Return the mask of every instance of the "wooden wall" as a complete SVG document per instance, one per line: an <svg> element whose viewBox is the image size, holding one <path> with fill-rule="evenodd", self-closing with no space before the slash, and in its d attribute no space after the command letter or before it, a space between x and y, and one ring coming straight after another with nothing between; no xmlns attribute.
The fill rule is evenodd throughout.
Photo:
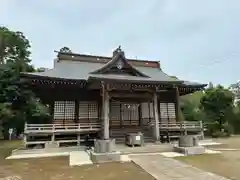
<svg viewBox="0 0 240 180"><path fill-rule="evenodd" d="M102 101L99 90L90 90L84 89L80 90L76 88L74 89L66 88L62 88L56 89L51 88L40 91L39 89L37 94L43 99L45 103L49 104L51 108L51 112L54 123L63 123L86 122L101 122L101 101ZM111 101L110 114L110 126L131 125L146 125L150 122L154 120L153 111L153 106L152 99L139 101L140 97L137 100L135 96L136 101L127 102L122 99L121 101L125 101L120 103L115 101ZM160 121L165 122L172 122L176 121L176 94L174 90L172 90L165 92L159 92L159 101L158 105ZM131 109L125 107L128 103L136 104L136 108Z"/></svg>
<svg viewBox="0 0 240 180"><path fill-rule="evenodd" d="M175 89L165 92L161 92L159 95L159 114L160 122L176 122L177 110L177 106L176 91Z"/></svg>

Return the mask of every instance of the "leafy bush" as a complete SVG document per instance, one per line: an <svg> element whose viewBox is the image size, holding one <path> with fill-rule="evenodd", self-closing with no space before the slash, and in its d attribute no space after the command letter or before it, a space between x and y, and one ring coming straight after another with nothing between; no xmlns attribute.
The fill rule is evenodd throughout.
<svg viewBox="0 0 240 180"><path fill-rule="evenodd" d="M228 137L232 134L233 134L234 131L232 126L230 124L226 123L222 126L222 130L220 130L221 128L221 126L217 121L213 123L207 125L207 130L206 135L211 136L216 138L219 137Z"/></svg>
<svg viewBox="0 0 240 180"><path fill-rule="evenodd" d="M227 133L223 131L218 131L213 133L212 132L212 137L215 138L225 137L229 137L228 133Z"/></svg>
<svg viewBox="0 0 240 180"><path fill-rule="evenodd" d="M207 129L206 135L208 135L212 136L212 134L218 131L219 131L220 127L219 129L219 123L217 122L212 122L214 123L209 123L206 125Z"/></svg>
<svg viewBox="0 0 240 180"><path fill-rule="evenodd" d="M223 125L223 129L225 133L229 136L234 133L234 129L233 128L230 124L226 123Z"/></svg>

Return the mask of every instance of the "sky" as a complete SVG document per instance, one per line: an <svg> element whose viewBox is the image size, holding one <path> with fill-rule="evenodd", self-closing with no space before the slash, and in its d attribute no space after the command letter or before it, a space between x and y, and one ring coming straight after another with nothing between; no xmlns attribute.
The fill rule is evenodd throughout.
<svg viewBox="0 0 240 180"><path fill-rule="evenodd" d="M59 50L61 47L66 46L76 53L107 56L111 56L114 49L121 45L127 57L148 60L155 60L160 61L161 67L164 71L170 75L174 75L184 80L196 81L202 83L207 83L211 81L215 84L221 84L226 86L236 82L240 79L240 0L234 0L129 0L70 0L66 1L60 0L1 0L0 8L0 26L6 26L12 30L18 31L22 31L31 42L32 50L32 61L35 67L40 67L53 68L53 60L56 56L55 50Z"/></svg>

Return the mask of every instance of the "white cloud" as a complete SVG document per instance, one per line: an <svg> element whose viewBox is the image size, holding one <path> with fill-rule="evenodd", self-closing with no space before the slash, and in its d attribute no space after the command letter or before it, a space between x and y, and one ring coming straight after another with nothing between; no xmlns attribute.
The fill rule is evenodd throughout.
<svg viewBox="0 0 240 180"><path fill-rule="evenodd" d="M229 1L223 0L203 0L199 1L189 0L151 0L147 1L143 0L124 0L120 1L104 0L100 1L92 0L71 0L67 1L51 0L34 1L29 0L23 1L3 1L5 11L4 16L0 16L0 21L14 29L23 31L28 37L33 45L33 53L34 63L38 66L51 66L54 55L53 50L60 48L62 46L70 46L74 51L83 52L88 52L92 54L111 54L111 50L121 44L125 51L127 56L136 57L146 59L160 60L164 69L172 74L187 79L195 79L205 82L212 81L215 83L230 83L235 81L236 77L240 75L238 72L240 53L239 47L240 45L240 23L238 19L240 16L240 4L239 0L233 0ZM224 75L219 78L219 74L224 71Z"/></svg>

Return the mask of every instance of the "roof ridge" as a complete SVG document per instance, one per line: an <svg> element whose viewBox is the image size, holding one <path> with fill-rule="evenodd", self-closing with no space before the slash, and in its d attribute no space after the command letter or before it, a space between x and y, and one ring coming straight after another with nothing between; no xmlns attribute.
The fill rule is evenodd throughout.
<svg viewBox="0 0 240 180"><path fill-rule="evenodd" d="M112 59L105 64L103 66L96 70L91 72L92 74L99 73L103 73L104 69L105 71L110 68L112 68L110 67L118 62L116 61L124 61L129 67L130 68L131 68L134 73L139 75L143 77L149 77L149 76L135 68L132 64L129 63L125 56L123 51L122 51L119 46L118 50L117 48L113 53L113 55ZM123 60L120 60L121 59Z"/></svg>
<svg viewBox="0 0 240 180"><path fill-rule="evenodd" d="M70 52L66 52L54 51L58 53L57 57L58 55L58 57L62 55L77 56L88 57L99 58L106 59L110 61L112 58L111 56L103 56L95 55L83 54ZM138 61L145 62L160 63L160 61L158 60L149 60L139 59L125 58L129 61L135 61L140 62Z"/></svg>

